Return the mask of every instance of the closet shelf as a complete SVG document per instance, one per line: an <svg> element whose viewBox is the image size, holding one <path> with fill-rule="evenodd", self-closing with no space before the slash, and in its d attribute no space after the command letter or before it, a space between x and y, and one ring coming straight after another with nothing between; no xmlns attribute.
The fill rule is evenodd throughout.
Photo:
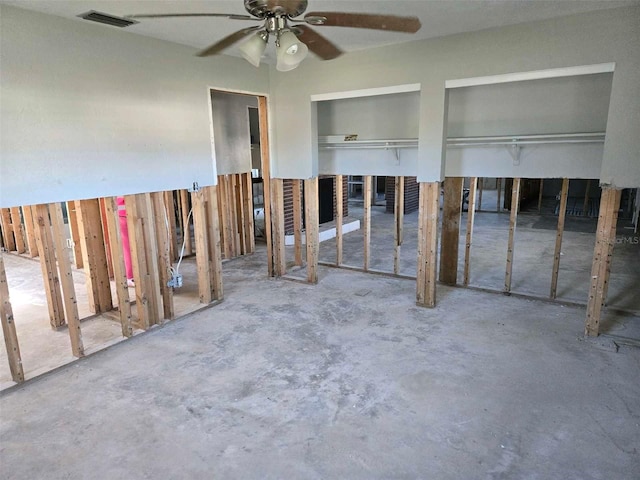
<svg viewBox="0 0 640 480"><path fill-rule="evenodd" d="M586 133L543 134L525 135L484 136L468 137L453 137L447 138L447 147L454 147L459 148L485 146L515 146L557 144L604 143L605 137L605 132L590 132ZM418 144L418 138L407 138L403 139L384 139L341 141L336 142L320 141L319 148L327 150L360 149L384 149L417 148Z"/></svg>

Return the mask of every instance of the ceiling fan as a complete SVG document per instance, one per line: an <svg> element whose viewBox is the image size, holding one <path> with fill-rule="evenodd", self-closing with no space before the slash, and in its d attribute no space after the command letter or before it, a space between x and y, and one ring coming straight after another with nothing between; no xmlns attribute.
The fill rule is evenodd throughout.
<svg viewBox="0 0 640 480"><path fill-rule="evenodd" d="M265 50L270 36L275 37L277 60L276 68L280 71L291 71L300 64L310 50L323 60L329 60L337 57L343 53L337 46L308 26L329 26L359 28L414 33L422 27L418 17L354 13L332 12L310 12L302 18L297 18L307 10L308 0L244 0L244 6L249 15L210 13L136 14L126 18L212 17L223 17L233 20L258 21L263 25L244 28L227 36L201 51L196 55L203 57L217 54L253 33L251 38L240 46L240 52L247 61L257 67ZM289 25L290 21L303 23Z"/></svg>

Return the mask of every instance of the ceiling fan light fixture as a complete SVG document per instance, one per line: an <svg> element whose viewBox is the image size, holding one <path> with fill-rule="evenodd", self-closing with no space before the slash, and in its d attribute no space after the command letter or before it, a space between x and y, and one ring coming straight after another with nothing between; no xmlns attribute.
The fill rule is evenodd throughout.
<svg viewBox="0 0 640 480"><path fill-rule="evenodd" d="M244 59L254 66L259 67L262 55L263 55L267 45L268 35L267 31L260 31L239 47L239 50Z"/></svg>
<svg viewBox="0 0 640 480"><path fill-rule="evenodd" d="M279 71L289 71L295 69L306 57L308 53L308 47L302 42L301 42L293 32L288 30L280 33L279 35L277 47L277 62L276 69Z"/></svg>

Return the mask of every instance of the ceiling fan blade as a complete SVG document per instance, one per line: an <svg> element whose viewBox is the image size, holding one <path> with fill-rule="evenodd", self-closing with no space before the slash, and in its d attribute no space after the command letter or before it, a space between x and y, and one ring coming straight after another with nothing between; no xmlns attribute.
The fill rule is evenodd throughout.
<svg viewBox="0 0 640 480"><path fill-rule="evenodd" d="M238 20L256 20L260 21L261 19L257 18L247 15L231 14L215 13L170 13L168 14L137 14L127 15L123 18L131 18L135 19L144 18L166 18L189 17L221 17L229 19Z"/></svg>
<svg viewBox="0 0 640 480"><path fill-rule="evenodd" d="M421 27L421 23L418 17L409 17L389 15L331 12L310 12L303 19L308 23L315 26L332 26L358 28L414 33L418 31Z"/></svg>
<svg viewBox="0 0 640 480"><path fill-rule="evenodd" d="M256 26L252 27L249 27L235 32L227 36L210 46L201 51L196 54L197 56L202 57L214 55L219 53L223 50L227 48L251 33L261 28L260 26Z"/></svg>
<svg viewBox="0 0 640 480"><path fill-rule="evenodd" d="M340 56L343 52L326 38L315 31L306 25L296 25L294 28L296 32L295 32L299 40L306 44L311 51L324 60L330 60Z"/></svg>

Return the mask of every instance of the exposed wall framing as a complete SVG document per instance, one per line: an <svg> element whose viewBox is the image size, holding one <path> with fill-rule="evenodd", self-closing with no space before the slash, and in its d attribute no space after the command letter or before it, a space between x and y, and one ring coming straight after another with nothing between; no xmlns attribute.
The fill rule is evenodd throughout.
<svg viewBox="0 0 640 480"><path fill-rule="evenodd" d="M219 222L221 233L221 243L225 260L243 255L254 253L255 247L252 188L251 173L218 175L217 198Z"/></svg>
<svg viewBox="0 0 640 480"><path fill-rule="evenodd" d="M307 268L307 281L314 284L318 282L319 241L319 235L318 178L316 177L304 181L305 211L305 226L306 246Z"/></svg>
<svg viewBox="0 0 640 480"><path fill-rule="evenodd" d="M15 325L12 307L10 300L9 291L2 252L0 255L0 317L9 366L12 378L17 383L21 383L25 380L18 340Z"/></svg>
<svg viewBox="0 0 640 480"><path fill-rule="evenodd" d="M621 190L610 188L603 188L601 198L591 276L591 282L588 299L586 315L585 335L592 336L598 336L602 310L606 301L613 250L615 242L618 213L621 199Z"/></svg>
<svg viewBox="0 0 640 480"><path fill-rule="evenodd" d="M459 246L460 221L462 209L463 183L464 179L461 177L447 177L444 182L443 186L444 190L442 227L440 257L440 266L439 281L445 284L454 285L457 283L458 254Z"/></svg>
<svg viewBox="0 0 640 480"><path fill-rule="evenodd" d="M466 236L465 243L464 272L463 270L463 286L469 286L470 270L470 256L472 243L474 223L476 210L476 203L478 179L477 177L471 177L469 183L469 200L467 214Z"/></svg>
<svg viewBox="0 0 640 480"><path fill-rule="evenodd" d="M86 275L90 310L95 313L102 313L113 309L106 247L104 240L105 237L102 224L102 217L99 199L76 201L76 211L78 220L79 234L81 243L84 268Z"/></svg>
<svg viewBox="0 0 640 480"><path fill-rule="evenodd" d="M51 222L55 253L58 267L60 283L61 284L65 317L70 337L72 353L75 357L80 357L84 356L84 349L80 324L75 287L73 281L71 265L65 241L64 221L62 207L60 203L51 203L48 208Z"/></svg>
<svg viewBox="0 0 640 480"><path fill-rule="evenodd" d="M552 272L552 277L550 291L550 298L555 299L557 295L557 289L562 243L566 214L569 183L569 178L564 178L562 185L560 202L554 254L554 260ZM541 181L540 191L542 192L542 179ZM538 211L540 211L540 200L539 202ZM543 196L540 192L540 198Z"/></svg>
<svg viewBox="0 0 640 480"><path fill-rule="evenodd" d="M343 175L337 175L335 181L336 195L335 193L336 203L336 214L335 218L336 230L336 266L342 265L343 261L343 230L345 195L344 183L345 179Z"/></svg>
<svg viewBox="0 0 640 480"><path fill-rule="evenodd" d="M395 177L394 194L394 269L393 267L394 274L400 274L400 258L401 248L404 237L404 224L405 202L405 177L399 176Z"/></svg>
<svg viewBox="0 0 640 480"><path fill-rule="evenodd" d="M512 184L512 194L510 206L511 210L510 217L509 234L507 250L507 255L505 275L505 279L504 292L508 294L511 290L512 272L514 253L514 243L520 197L520 192L521 178L514 178Z"/></svg>
<svg viewBox="0 0 640 480"><path fill-rule="evenodd" d="M436 276L439 208L440 188L440 182L420 182L420 205L419 209L417 282L416 283L418 305L428 307L434 307L436 302Z"/></svg>
<svg viewBox="0 0 640 480"><path fill-rule="evenodd" d="M60 288L60 282L56 262L54 244L52 236L48 209L46 205L43 204L34 206L34 222L36 226L36 239L38 247L40 262L48 308L51 327L57 329L65 324L64 310Z"/></svg>

